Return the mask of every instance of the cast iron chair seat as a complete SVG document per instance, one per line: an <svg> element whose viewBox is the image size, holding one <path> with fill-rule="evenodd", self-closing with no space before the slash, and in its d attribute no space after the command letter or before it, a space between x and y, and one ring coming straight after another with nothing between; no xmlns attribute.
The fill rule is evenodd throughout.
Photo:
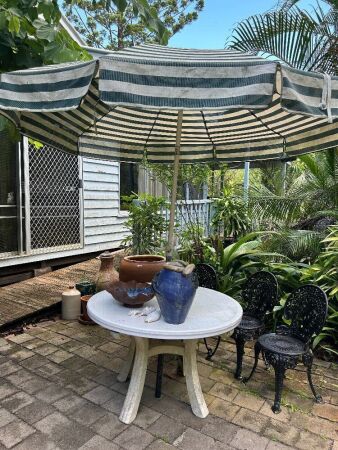
<svg viewBox="0 0 338 450"><path fill-rule="evenodd" d="M277 281L274 275L266 271L259 271L252 275L247 281L242 293L242 297L246 305L242 320L238 326L234 329L233 337L236 343L237 357L237 362L235 374L235 379L242 379L241 373L242 371L242 364L244 352L245 342L256 339L263 333L265 326L264 321L266 313L272 310L277 301L278 295L278 288Z"/></svg>
<svg viewBox="0 0 338 450"><path fill-rule="evenodd" d="M243 314L242 320L241 321L237 328L245 330L251 330L259 328L264 326L264 322L256 318L249 315Z"/></svg>
<svg viewBox="0 0 338 450"><path fill-rule="evenodd" d="M292 356L301 355L307 352L307 347L305 343L298 339L292 336L273 333L268 333L270 334L265 334L259 337L258 341L264 351L275 352L284 355L290 355Z"/></svg>
<svg viewBox="0 0 338 450"><path fill-rule="evenodd" d="M322 402L322 397L316 393L312 380L312 372L313 355L310 345L313 336L319 333L325 323L328 309L328 304L326 295L319 287L312 285L306 285L297 289L290 294L285 304L284 311L284 318L291 324L277 327L277 333L270 333L260 336L255 345L255 362L249 377L243 380L245 383L250 380L257 366L260 352L266 363L273 366L275 373L275 397L272 409L273 413L279 413L281 410L280 406L285 373L287 369L293 369L297 366L298 362L302 361L307 370L308 381L316 402Z"/></svg>

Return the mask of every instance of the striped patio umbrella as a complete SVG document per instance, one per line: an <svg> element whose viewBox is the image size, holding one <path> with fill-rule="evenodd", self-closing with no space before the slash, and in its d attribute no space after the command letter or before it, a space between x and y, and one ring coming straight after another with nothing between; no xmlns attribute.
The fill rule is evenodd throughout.
<svg viewBox="0 0 338 450"><path fill-rule="evenodd" d="M97 60L87 62L58 65L0 74L0 112L12 120L24 134L65 151L105 159L140 162L145 156L149 162L174 163L174 186L177 186L178 163L213 162L235 162L274 159L285 159L309 152L335 147L338 143L338 78L325 74L305 72L289 68L274 61L231 50L200 50L176 49L153 45L145 45L117 52L108 52ZM174 212L177 192L174 188L172 198L171 221L168 246L172 249Z"/></svg>

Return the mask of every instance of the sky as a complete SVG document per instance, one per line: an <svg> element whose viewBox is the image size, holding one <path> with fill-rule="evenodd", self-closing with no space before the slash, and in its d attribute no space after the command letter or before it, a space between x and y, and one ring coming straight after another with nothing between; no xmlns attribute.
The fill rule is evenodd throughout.
<svg viewBox="0 0 338 450"><path fill-rule="evenodd" d="M252 15L266 12L277 4L277 0L205 0L205 6L203 10L196 21L191 24L186 26L183 30L172 37L169 43L170 47L191 48L207 48L211 49L224 48L227 37L231 36L231 31L236 23ZM302 1L302 7L305 4L315 2Z"/></svg>

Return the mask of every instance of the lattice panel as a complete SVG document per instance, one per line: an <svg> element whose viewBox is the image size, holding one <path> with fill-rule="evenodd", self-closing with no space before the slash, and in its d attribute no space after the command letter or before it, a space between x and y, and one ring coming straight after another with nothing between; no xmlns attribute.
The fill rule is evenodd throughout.
<svg viewBox="0 0 338 450"><path fill-rule="evenodd" d="M33 253L71 249L80 247L80 220L79 197L79 169L77 156L67 154L49 146L38 149L33 145L29 144L29 162L30 194L31 248Z"/></svg>

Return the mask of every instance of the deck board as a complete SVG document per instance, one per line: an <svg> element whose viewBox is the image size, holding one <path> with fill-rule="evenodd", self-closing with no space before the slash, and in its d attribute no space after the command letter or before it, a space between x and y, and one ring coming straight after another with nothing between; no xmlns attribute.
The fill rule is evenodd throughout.
<svg viewBox="0 0 338 450"><path fill-rule="evenodd" d="M76 264L33 278L0 288L0 327L12 322L23 319L27 316L36 313L45 308L50 307L61 301L61 294L69 285L73 285L82 279L87 279L94 280L98 271L100 263L98 259L95 258L90 260Z"/></svg>

